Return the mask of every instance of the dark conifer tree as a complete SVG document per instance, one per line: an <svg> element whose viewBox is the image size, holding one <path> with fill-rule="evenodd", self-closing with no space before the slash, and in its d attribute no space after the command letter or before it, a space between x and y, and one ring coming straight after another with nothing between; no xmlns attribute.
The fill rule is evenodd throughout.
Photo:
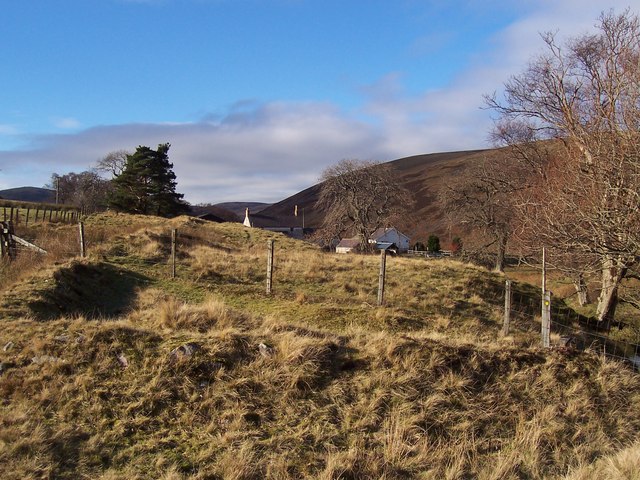
<svg viewBox="0 0 640 480"><path fill-rule="evenodd" d="M182 201L183 195L176 192L176 177L173 171L173 165L168 158L169 143L158 145L157 151L145 146L139 146L133 154L127 156L125 166L121 174L112 180L114 188L108 205L121 212L163 216L171 216L180 214L188 210L187 204Z"/></svg>

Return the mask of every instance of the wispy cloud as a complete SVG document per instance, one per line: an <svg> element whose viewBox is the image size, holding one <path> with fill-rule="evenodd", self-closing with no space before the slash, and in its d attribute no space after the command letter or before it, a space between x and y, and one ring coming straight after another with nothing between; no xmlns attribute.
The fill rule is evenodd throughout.
<svg viewBox="0 0 640 480"><path fill-rule="evenodd" d="M0 135L14 136L19 134L19 130L17 126L10 124L0 124Z"/></svg>
<svg viewBox="0 0 640 480"><path fill-rule="evenodd" d="M50 120L52 124L55 128L62 129L77 129L81 127L81 123L77 119L69 117L55 117Z"/></svg>

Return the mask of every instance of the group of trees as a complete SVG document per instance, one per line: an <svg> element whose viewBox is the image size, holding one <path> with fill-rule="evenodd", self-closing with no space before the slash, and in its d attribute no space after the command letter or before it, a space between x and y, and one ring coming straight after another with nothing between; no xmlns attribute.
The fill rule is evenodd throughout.
<svg viewBox="0 0 640 480"><path fill-rule="evenodd" d="M53 174L50 187L56 191L57 202L76 206L88 213L108 208L123 212L164 216L172 216L188 211L188 205L182 200L183 195L176 192L176 177L173 171L173 164L168 161L169 143L159 144L156 150L140 145L133 154L123 150L111 152L99 160L94 170L62 175ZM99 172L110 174L112 178L108 180L103 178Z"/></svg>
<svg viewBox="0 0 640 480"><path fill-rule="evenodd" d="M601 14L596 32L578 37L560 44L552 34L543 35L546 53L532 60L525 70L504 83L504 97L494 95L486 98L487 104L498 116L493 134L498 144L504 146L507 154L476 166L467 176L443 195L444 202L466 222L484 232L490 244L496 244L497 257L496 268L501 269L508 240L524 256L533 255L545 246L554 265L573 276L580 298L586 302L585 276L598 275L600 284L596 316L601 321L611 321L619 300L618 291L622 281L632 275L640 257L640 21L628 10L621 14L607 13Z"/></svg>

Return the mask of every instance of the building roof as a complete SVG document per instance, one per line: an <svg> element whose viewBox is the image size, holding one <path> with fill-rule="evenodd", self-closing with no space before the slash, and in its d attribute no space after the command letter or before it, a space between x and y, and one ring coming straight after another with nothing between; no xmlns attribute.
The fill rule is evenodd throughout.
<svg viewBox="0 0 640 480"><path fill-rule="evenodd" d="M381 250L385 250L389 251L398 250L398 246L394 243L390 242L378 242L376 245L376 249Z"/></svg>
<svg viewBox="0 0 640 480"><path fill-rule="evenodd" d="M370 239L373 240L377 240L382 237L388 232L391 231L395 231L400 235L408 239L409 239L409 237L396 229L395 227L392 227L388 228L380 228L371 234Z"/></svg>
<svg viewBox="0 0 640 480"><path fill-rule="evenodd" d="M337 246L337 248L354 248L360 245L360 239L359 237L356 237L352 238L342 239Z"/></svg>

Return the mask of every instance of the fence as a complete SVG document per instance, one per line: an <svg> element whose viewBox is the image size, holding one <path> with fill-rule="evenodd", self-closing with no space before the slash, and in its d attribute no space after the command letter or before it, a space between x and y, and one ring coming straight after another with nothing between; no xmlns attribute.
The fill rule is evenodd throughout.
<svg viewBox="0 0 640 480"><path fill-rule="evenodd" d="M531 322L536 322L540 319L541 346L546 347L552 346L594 351L602 355L632 364L635 368L640 369L640 335L635 343L613 339L608 333L610 325L603 326L589 318L581 315L560 300L554 300L550 291L543 297L541 292L535 293L516 289L513 281L506 280L505 285L505 304L503 334L508 334L511 321L515 319L525 319Z"/></svg>
<svg viewBox="0 0 640 480"><path fill-rule="evenodd" d="M595 351L603 355L630 363L640 370L640 334L635 343L621 341L610 337L606 329L580 314L560 300L554 300L550 291L543 294L530 285L518 285L507 279L504 290L504 315L502 334L508 335L513 323L520 322L521 327L525 325L529 329L540 321L541 346L546 347L552 346ZM16 236L14 232L12 222L0 222L2 256L14 259L18 248L22 247L47 253L42 249ZM270 239L266 245L267 257L266 293L271 294L274 287L274 240ZM172 228L167 239L170 244L170 278L176 278L176 266L178 230ZM378 282L378 306L384 305L386 270L386 252L382 249ZM77 256L86 257L86 250L84 224L79 221ZM494 292L492 303L499 304L495 296L500 294L499 290Z"/></svg>
<svg viewBox="0 0 640 480"><path fill-rule="evenodd" d="M15 225L27 225L31 222L59 222L70 223L78 221L80 217L80 210L75 207L65 206L59 206L43 204L32 204L8 201L4 200L0 206L0 220L3 222L10 222Z"/></svg>
<svg viewBox="0 0 640 480"><path fill-rule="evenodd" d="M453 252L449 250L441 250L437 252L426 251L420 250L408 250L406 254L413 256L419 256L427 258L434 258L451 257L453 254Z"/></svg>

